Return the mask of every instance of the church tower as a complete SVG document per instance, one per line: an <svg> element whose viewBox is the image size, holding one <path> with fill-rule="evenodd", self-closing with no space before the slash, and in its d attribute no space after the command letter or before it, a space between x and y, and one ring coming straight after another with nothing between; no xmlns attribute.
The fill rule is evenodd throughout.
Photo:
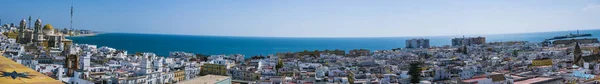
<svg viewBox="0 0 600 84"><path fill-rule="evenodd" d="M18 31L19 29L18 35L17 42L22 44L26 44L31 42L31 34L30 36L28 30L27 26L27 22L26 19L24 19L20 22L19 26Z"/></svg>
<svg viewBox="0 0 600 84"><path fill-rule="evenodd" d="M64 66L67 70L67 73L66 73L68 77L72 77L74 76L74 72L77 70L79 70L79 56L75 54L68 54L70 55L66 55L68 56L66 57Z"/></svg>
<svg viewBox="0 0 600 84"><path fill-rule="evenodd" d="M582 52L580 48L579 43L577 43L576 42L575 47L573 52L574 58L573 64L574 63L579 66L583 66L583 62L584 62L582 58Z"/></svg>
<svg viewBox="0 0 600 84"><path fill-rule="evenodd" d="M42 28L42 24L41 19L37 19L35 23L34 30L34 39L36 42L40 42L43 41L44 37Z"/></svg>
<svg viewBox="0 0 600 84"><path fill-rule="evenodd" d="M20 23L18 30L18 35L19 33L18 37L19 39L17 40L23 40L21 39L25 37L26 24L26 20L24 18Z"/></svg>

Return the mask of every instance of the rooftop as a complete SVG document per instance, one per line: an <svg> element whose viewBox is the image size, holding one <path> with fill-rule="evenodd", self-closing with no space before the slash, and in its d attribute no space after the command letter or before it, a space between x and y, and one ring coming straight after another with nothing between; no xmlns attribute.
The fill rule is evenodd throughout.
<svg viewBox="0 0 600 84"><path fill-rule="evenodd" d="M541 82L546 81L554 78L539 77L536 78L533 78L525 80L519 81L514 82L514 84L529 84Z"/></svg>
<svg viewBox="0 0 600 84"><path fill-rule="evenodd" d="M214 84L218 82L223 80L230 79L230 77L228 76L211 75L210 75L207 75L203 76L192 79L181 82L181 84Z"/></svg>
<svg viewBox="0 0 600 84"><path fill-rule="evenodd" d="M29 76L25 76L30 78L18 77L14 79L9 76L7 77L0 77L0 82L1 80L2 84L63 84L61 81L57 80L42 74L30 68L18 63L3 56L0 56L0 71L2 71L6 73L12 72L14 71L18 73L26 73L26 75L31 75Z"/></svg>

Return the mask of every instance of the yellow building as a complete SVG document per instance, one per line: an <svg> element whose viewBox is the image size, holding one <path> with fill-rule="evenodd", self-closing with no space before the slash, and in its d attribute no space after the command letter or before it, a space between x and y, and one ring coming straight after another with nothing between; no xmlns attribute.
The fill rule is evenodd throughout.
<svg viewBox="0 0 600 84"><path fill-rule="evenodd" d="M212 74L213 75L227 75L227 71L226 67L222 65L212 64L205 64L201 66L201 74L204 75Z"/></svg>
<svg viewBox="0 0 600 84"><path fill-rule="evenodd" d="M3 73L1 74L3 74L0 78L0 84L63 84L63 82L54 79L48 76L42 74L36 71L21 64L14 62L14 61L4 57L5 56L0 56L0 69ZM3 76L6 75L12 75L10 74L15 74L15 79L10 76ZM12 72L17 72L15 73Z"/></svg>
<svg viewBox="0 0 600 84"><path fill-rule="evenodd" d="M180 82L185 80L185 71L183 70L178 70L174 72L174 79L175 77L174 82Z"/></svg>
<svg viewBox="0 0 600 84"><path fill-rule="evenodd" d="M535 66L548 66L553 64L552 59L546 58L542 58L544 59L540 59L532 60L532 65Z"/></svg>
<svg viewBox="0 0 600 84"><path fill-rule="evenodd" d="M10 31L11 32L4 32L3 34L9 38L16 39L17 39L18 35L18 33Z"/></svg>

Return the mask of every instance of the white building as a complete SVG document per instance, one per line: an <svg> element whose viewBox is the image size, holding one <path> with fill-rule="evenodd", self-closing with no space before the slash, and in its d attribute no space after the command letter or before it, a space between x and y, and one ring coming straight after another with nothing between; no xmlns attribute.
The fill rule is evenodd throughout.
<svg viewBox="0 0 600 84"><path fill-rule="evenodd" d="M434 71L435 75L434 73L434 77L433 80L438 80L449 79L451 75L446 69L442 68L435 68Z"/></svg>
<svg viewBox="0 0 600 84"><path fill-rule="evenodd" d="M326 74L329 70L330 69L326 66L320 66L322 67L318 67L316 70L315 76L316 80L321 80L325 78L326 78Z"/></svg>
<svg viewBox="0 0 600 84"><path fill-rule="evenodd" d="M92 54L91 52L83 52L85 53L81 55L79 61L80 59L80 64L79 62L80 68L81 66L84 71L89 71L90 66L91 62L90 61Z"/></svg>
<svg viewBox="0 0 600 84"><path fill-rule="evenodd" d="M76 72L78 71L74 72L74 77L70 77L64 78L60 81L66 82L70 84L93 84L93 82L91 81L86 80L86 78L89 76L84 72Z"/></svg>
<svg viewBox="0 0 600 84"><path fill-rule="evenodd" d="M225 59L224 57L220 56L221 57L216 57L211 59L209 62L209 63L214 64L222 65L226 66L227 69L229 69L234 66L235 66L235 61L233 60Z"/></svg>

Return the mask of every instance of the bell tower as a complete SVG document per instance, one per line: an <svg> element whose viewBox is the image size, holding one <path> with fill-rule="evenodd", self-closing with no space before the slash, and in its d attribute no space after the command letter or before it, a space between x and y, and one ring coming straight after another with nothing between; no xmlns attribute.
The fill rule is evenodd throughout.
<svg viewBox="0 0 600 84"><path fill-rule="evenodd" d="M68 77L72 77L74 76L74 72L79 69L79 56L74 54L70 54L66 57L64 67L67 68L67 73L66 73Z"/></svg>
<svg viewBox="0 0 600 84"><path fill-rule="evenodd" d="M582 52L580 48L579 43L578 44L576 41L575 46L573 53L574 59L573 63L579 66L583 66L583 61L584 59L582 57Z"/></svg>

